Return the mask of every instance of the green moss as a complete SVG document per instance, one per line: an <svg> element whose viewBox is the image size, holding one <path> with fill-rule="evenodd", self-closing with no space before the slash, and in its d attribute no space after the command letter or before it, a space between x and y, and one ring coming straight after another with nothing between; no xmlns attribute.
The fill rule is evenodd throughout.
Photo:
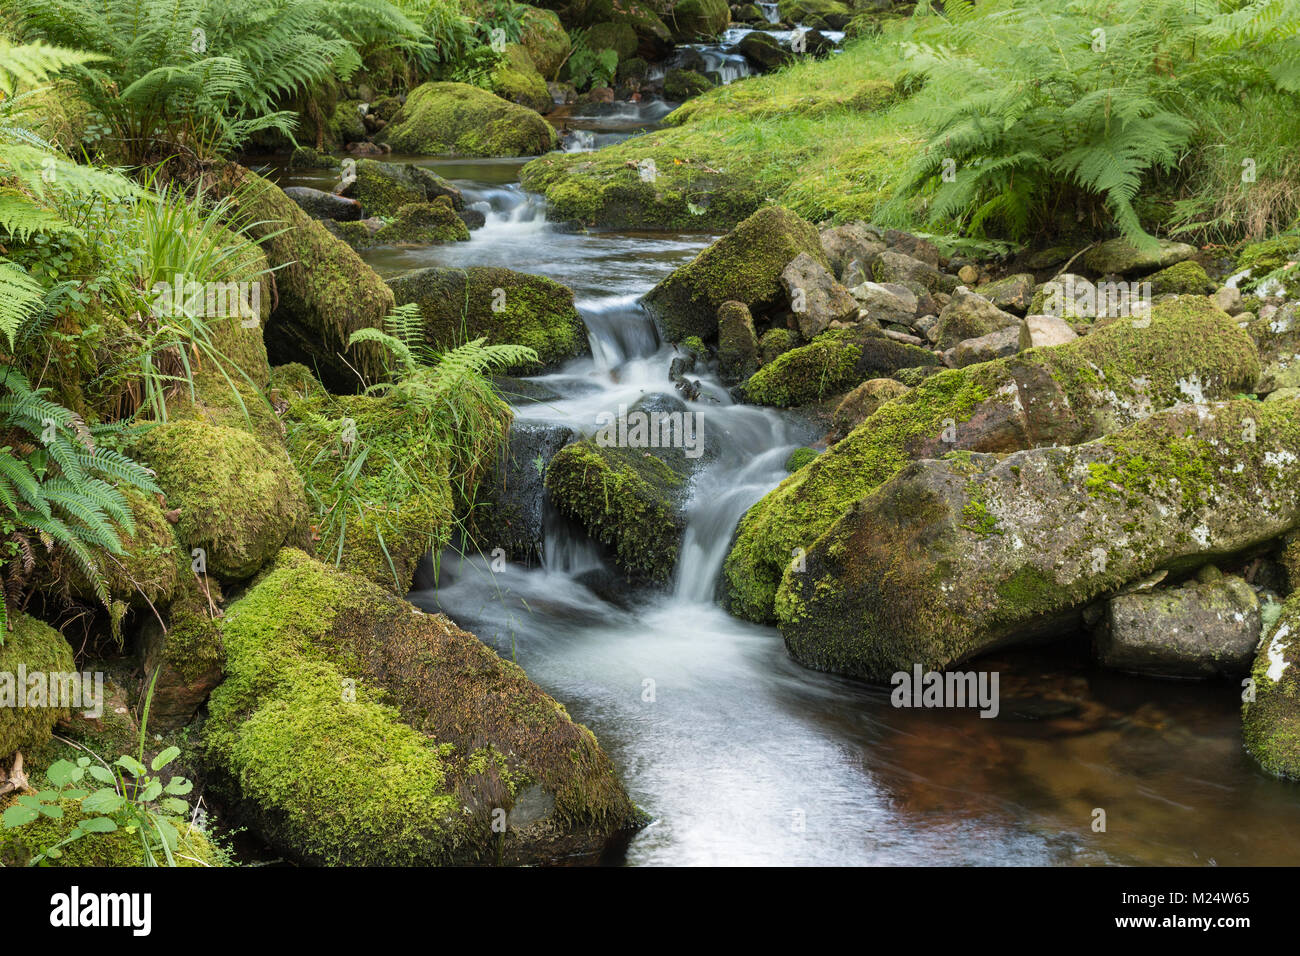
<svg viewBox="0 0 1300 956"><path fill-rule="evenodd" d="M1151 283L1152 295L1172 294L1207 295L1215 291L1216 285L1208 276L1200 264L1192 260L1185 260L1154 273L1143 281Z"/></svg>
<svg viewBox="0 0 1300 956"><path fill-rule="evenodd" d="M670 21L675 37L681 41L688 41L700 38L710 39L718 37L730 22L730 10L725 0L679 0L672 8Z"/></svg>
<svg viewBox="0 0 1300 956"><path fill-rule="evenodd" d="M610 547L616 562L629 576L667 583L676 564L684 523L679 513L680 500L687 484L685 474L638 448L598 447L592 440L568 444L555 455L547 469L546 487L554 504L562 513L577 519L594 539Z"/></svg>
<svg viewBox="0 0 1300 956"><path fill-rule="evenodd" d="M570 828L616 828L632 822L635 813L589 732L571 722L560 706L527 682L523 673L441 618L425 615L358 578L336 571L299 552L285 551L265 577L228 610L222 624L228 655L228 678L212 696L204 744L219 787L236 796L240 813L277 846L308 862L381 865L446 863L482 858L500 845L489 824L495 807L510 811L525 787L540 780L553 794L557 812L540 826L511 831L506 840L562 839Z"/></svg>
<svg viewBox="0 0 1300 956"><path fill-rule="evenodd" d="M205 551L208 571L221 577L239 581L252 575L286 543L301 540L306 528L306 506L302 482L282 448L269 449L248 432L195 420L177 421L151 429L138 442L138 455L156 471L158 484L166 494L168 508L181 511L175 528L184 553L200 547Z"/></svg>
<svg viewBox="0 0 1300 956"><path fill-rule="evenodd" d="M665 77L663 85L664 97L671 101L680 102L699 95L713 88L714 84L704 75L692 70L675 69L669 71Z"/></svg>
<svg viewBox="0 0 1300 956"><path fill-rule="evenodd" d="M804 467L809 464L818 457L819 453L814 449L806 447L802 447L797 449L789 455L785 463L785 468L788 473L792 473Z"/></svg>
<svg viewBox="0 0 1300 956"><path fill-rule="evenodd" d="M811 403L841 392L857 383L856 367L862 351L860 346L853 343L851 334L842 332L827 332L808 345L792 349L761 367L745 384L746 396L755 404L789 407Z"/></svg>
<svg viewBox="0 0 1300 956"><path fill-rule="evenodd" d="M941 372L905 395L882 405L846 438L809 465L792 475L742 517L735 542L724 564L726 598L731 612L758 622L772 621L776 592L782 575L798 548L806 549L854 503L877 487L910 460L909 448L918 442L935 442L950 423L961 424L991 394L968 370Z"/></svg>
<svg viewBox="0 0 1300 956"><path fill-rule="evenodd" d="M570 37L561 23L559 15L553 11L530 6L522 7L521 42L526 49L537 70L545 77L553 77L568 56L571 45Z"/></svg>
<svg viewBox="0 0 1300 956"><path fill-rule="evenodd" d="M490 80L492 91L504 99L540 113L549 111L553 106L554 102L543 78L539 73L527 50L518 44L508 44L501 60L491 73Z"/></svg>
<svg viewBox="0 0 1300 956"><path fill-rule="evenodd" d="M614 50L617 54L620 61L627 59L635 55L638 45L638 39L631 25L625 22L605 22L594 24L588 28L583 38L591 51Z"/></svg>
<svg viewBox="0 0 1300 956"><path fill-rule="evenodd" d="M794 333L784 328L775 328L767 331L759 338L759 349L762 362L766 364L776 360L776 358L798 346L798 340Z"/></svg>
<svg viewBox="0 0 1300 956"><path fill-rule="evenodd" d="M552 149L557 141L554 129L536 112L505 100L494 94L466 84L441 82L423 84L410 93L403 107L383 132L383 137L395 151L425 155L510 156L535 155Z"/></svg>
<svg viewBox="0 0 1300 956"><path fill-rule="evenodd" d="M1290 235L1244 245L1239 252L1235 271L1250 270L1251 276L1240 283L1240 288L1245 292L1254 291L1263 279L1283 268L1300 256L1300 236Z"/></svg>
<svg viewBox="0 0 1300 956"><path fill-rule="evenodd" d="M37 672L48 675L73 673L75 664L72 650L59 632L43 622L22 613L11 612L12 630L0 633L3 642L0 646L0 762L4 760L15 751L44 743L49 739L55 723L69 716L68 708L46 706L50 701L41 701L39 706L17 706L19 668L29 675ZM35 703L30 696L25 696L27 704Z"/></svg>

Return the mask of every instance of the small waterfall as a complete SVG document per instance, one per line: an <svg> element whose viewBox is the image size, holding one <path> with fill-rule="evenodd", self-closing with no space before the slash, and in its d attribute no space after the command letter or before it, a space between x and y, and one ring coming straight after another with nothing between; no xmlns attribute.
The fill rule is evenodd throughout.
<svg viewBox="0 0 1300 956"><path fill-rule="evenodd" d="M769 23L777 23L780 19L778 8L778 4L773 2L761 2L757 4L760 9Z"/></svg>
<svg viewBox="0 0 1300 956"><path fill-rule="evenodd" d="M632 359L650 357L660 349L660 340L652 320L639 303L640 295L623 295L579 302L578 308L586 327L597 371L607 372L616 369Z"/></svg>
<svg viewBox="0 0 1300 956"><path fill-rule="evenodd" d="M543 540L542 567L547 573L573 576L604 569L599 546L557 513L548 496L543 502Z"/></svg>

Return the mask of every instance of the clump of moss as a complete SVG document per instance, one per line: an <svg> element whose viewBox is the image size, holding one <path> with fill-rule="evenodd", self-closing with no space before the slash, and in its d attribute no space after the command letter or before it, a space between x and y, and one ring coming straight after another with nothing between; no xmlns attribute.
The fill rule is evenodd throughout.
<svg viewBox="0 0 1300 956"><path fill-rule="evenodd" d="M759 369L744 386L747 397L756 404L789 407L811 403L841 392L857 383L856 369L862 350L847 333L829 332L818 337L810 344L785 352Z"/></svg>
<svg viewBox="0 0 1300 956"><path fill-rule="evenodd" d="M1247 753L1268 773L1288 780L1300 780L1300 644L1300 591L1283 604L1280 616L1261 641L1251 673L1255 700L1242 703L1243 743Z"/></svg>
<svg viewBox="0 0 1300 956"><path fill-rule="evenodd" d="M1266 277L1284 268L1288 263L1300 258L1300 236L1290 235L1247 244L1239 252L1236 264L1236 271L1250 270L1250 276L1239 284L1244 292L1253 292Z"/></svg>
<svg viewBox="0 0 1300 956"><path fill-rule="evenodd" d="M552 149L557 141L554 129L535 111L508 101L490 92L463 83L435 82L421 85L411 92L402 108L383 132L383 137L395 151L425 155L512 156L536 155Z"/></svg>
<svg viewBox="0 0 1300 956"><path fill-rule="evenodd" d="M554 104L544 79L539 73L528 51L518 44L508 44L501 59L490 75L491 90L504 99L540 113L548 112Z"/></svg>
<svg viewBox="0 0 1300 956"><path fill-rule="evenodd" d="M285 544L303 540L306 530L306 503L301 479L282 448L268 448L246 431L195 420L180 420L150 429L138 442L138 455L156 471L158 485L166 492L168 508L180 508L175 530L186 554L199 547L205 552L206 569L220 577L239 581L252 575Z"/></svg>
<svg viewBox="0 0 1300 956"><path fill-rule="evenodd" d="M577 519L594 539L610 547L617 565L632 577L667 583L676 564L680 539L685 525L679 509L686 486L686 473L674 469L666 460L647 455L640 448L599 447L589 440L567 445L554 456L546 472L546 487L554 504L563 513Z"/></svg>
<svg viewBox="0 0 1300 956"><path fill-rule="evenodd" d="M1216 285L1209 277L1202 266L1193 260L1185 260L1158 271L1143 281L1151 283L1152 295L1172 294L1187 295L1208 295L1216 290Z"/></svg>
<svg viewBox="0 0 1300 956"><path fill-rule="evenodd" d="M36 701L28 693L25 706L18 706L18 683L20 667L25 673L70 674L75 670L72 648L58 631L41 621L22 613L11 612L12 630L5 632L0 647L0 760L18 750L48 741L55 724L69 715L68 707L49 706L49 700Z"/></svg>

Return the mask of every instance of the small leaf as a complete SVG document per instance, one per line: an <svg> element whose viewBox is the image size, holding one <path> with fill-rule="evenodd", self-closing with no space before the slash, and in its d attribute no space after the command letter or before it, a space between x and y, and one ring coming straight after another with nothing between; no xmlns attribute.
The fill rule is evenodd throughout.
<svg viewBox="0 0 1300 956"><path fill-rule="evenodd" d="M100 765L94 765L89 768L89 772L94 779L103 783L112 785L116 783L116 779L112 772Z"/></svg>
<svg viewBox="0 0 1300 956"><path fill-rule="evenodd" d="M101 816L84 819L78 824L79 829L86 833L104 833L113 832L118 829L116 822L109 817Z"/></svg>
<svg viewBox="0 0 1300 956"><path fill-rule="evenodd" d="M46 771L46 776L55 787L62 788L74 779L74 774L77 769L73 763L64 759L60 759L51 764Z"/></svg>
<svg viewBox="0 0 1300 956"><path fill-rule="evenodd" d="M115 765L121 767L133 776L139 778L147 771L143 764L128 755L124 755L115 760Z"/></svg>
<svg viewBox="0 0 1300 956"><path fill-rule="evenodd" d="M162 794L163 786L161 782L157 780L151 780L145 788L138 798L140 802L148 803L154 801Z"/></svg>
<svg viewBox="0 0 1300 956"><path fill-rule="evenodd" d="M124 799L114 790L110 788L104 788L93 793L82 800L81 806L84 811L94 813L110 813L119 809L124 804Z"/></svg>
<svg viewBox="0 0 1300 956"><path fill-rule="evenodd" d="M177 758L181 752L177 746L172 746L165 749L152 759L151 764L152 771L158 771L169 764Z"/></svg>
<svg viewBox="0 0 1300 956"><path fill-rule="evenodd" d="M177 776L172 778L165 788L165 792L170 795L177 796L183 796L189 793L193 790L194 785L192 781L186 778Z"/></svg>
<svg viewBox="0 0 1300 956"><path fill-rule="evenodd" d="M15 804L6 809L0 818L6 828L14 828L22 826L36 819L39 814L35 811L26 807Z"/></svg>
<svg viewBox="0 0 1300 956"><path fill-rule="evenodd" d="M160 806L168 812L178 815L183 815L188 813L189 807L186 801L173 797L167 797L160 801Z"/></svg>

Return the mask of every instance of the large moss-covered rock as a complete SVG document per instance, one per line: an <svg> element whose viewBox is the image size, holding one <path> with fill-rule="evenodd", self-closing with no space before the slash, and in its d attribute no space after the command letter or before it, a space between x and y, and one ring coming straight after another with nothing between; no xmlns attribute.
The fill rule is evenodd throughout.
<svg viewBox="0 0 1300 956"><path fill-rule="evenodd" d="M374 585L288 549L262 579L229 608L221 623L227 655L227 679L212 696L204 743L213 783L238 815L273 845L295 859L318 864L381 865L543 861L565 854L599 851L610 835L640 820L594 737L522 673L444 617L427 615Z"/></svg>
<svg viewBox="0 0 1300 956"><path fill-rule="evenodd" d="M425 155L514 156L536 155L552 149L556 143L556 132L537 112L510 102L490 92L463 83L435 82L421 85L411 92L402 108L383 132L383 138L395 151Z"/></svg>
<svg viewBox="0 0 1300 956"><path fill-rule="evenodd" d="M718 37L726 28L730 21L730 10L726 0L677 0L667 18L674 36L679 42L690 42L697 39L712 39Z"/></svg>
<svg viewBox="0 0 1300 956"><path fill-rule="evenodd" d="M1037 448L1005 456L956 456L913 463L861 501L810 547L805 564L788 567L776 603L782 633L794 658L809 666L878 680L914 666L939 670L989 649L1046 634L1069 632L1082 605L1159 569L1183 569L1266 542L1300 522L1300 401L1267 405L1243 400L1207 406L1183 405L1163 411L1106 437L1074 447Z"/></svg>
<svg viewBox="0 0 1300 956"><path fill-rule="evenodd" d="M392 245L425 245L470 240L470 233L465 221L454 210L448 197L440 197L437 201L412 203L401 206L389 222L376 219L355 222L329 223L327 228L353 248L359 250Z"/></svg>
<svg viewBox="0 0 1300 956"><path fill-rule="evenodd" d="M771 620L773 598L781 575L798 548L806 549L853 505L913 459L938 457L950 451L1006 452L1036 445L1072 444L1092 439L1182 400L1226 398L1248 390L1259 368L1252 341L1228 317L1201 298L1185 298L1156 305L1149 324L1119 322L1061 347L1029 350L1017 356L933 375L908 394L885 404L812 465L787 479L745 514L725 566L724 593L733 612L756 621Z"/></svg>
<svg viewBox="0 0 1300 956"><path fill-rule="evenodd" d="M275 271L275 284L279 301L265 328L266 345L276 362L303 360L322 370L333 381L355 387L356 376L349 364L367 374L377 374L383 366L380 350L365 346L348 349L350 334L361 328L382 328L384 317L393 309L393 297L378 275L350 248L310 217L273 184L236 164L225 164L214 175L216 192L231 197L250 234L263 239L262 248Z"/></svg>
<svg viewBox="0 0 1300 956"><path fill-rule="evenodd" d="M1248 692L1243 698L1243 741L1246 752L1269 774L1294 781L1300 781L1300 589L1288 599L1273 628L1262 637L1252 669L1253 699Z"/></svg>
<svg viewBox="0 0 1300 956"><path fill-rule="evenodd" d="M392 396L330 396L307 380L295 386L290 380L306 370L287 368L276 372L282 398L287 401L288 451L311 491L320 558L404 595L409 590L420 558L449 543L455 517L455 502L450 482L451 460L443 440L428 425L426 409L405 406ZM470 464L474 473L482 472L486 463Z"/></svg>
<svg viewBox="0 0 1300 956"><path fill-rule="evenodd" d="M398 303L418 303L424 319L428 344L444 350L484 336L492 344L519 344L534 349L543 368L588 352L590 345L570 289L548 278L497 267L476 266L463 269L433 267L411 271L388 280Z"/></svg>
<svg viewBox="0 0 1300 956"><path fill-rule="evenodd" d="M687 491L690 466L679 451L657 457L638 447L601 447L592 439L564 446L551 461L546 474L546 487L557 510L579 522L591 537L608 547L617 566L633 579L666 584L676 566L679 544L686 525L682 510Z"/></svg>
<svg viewBox="0 0 1300 956"><path fill-rule="evenodd" d="M537 70L546 78L553 78L568 56L571 46L571 40L558 15L552 10L529 6L523 7L520 42L526 49Z"/></svg>
<svg viewBox="0 0 1300 956"><path fill-rule="evenodd" d="M11 611L12 629L0 634L3 642L0 646L0 762L4 762L16 751L48 742L55 723L69 716L69 707L56 707L45 695L49 683L40 680L41 697L37 700L32 694L33 686L19 686L20 677L36 674L48 676L73 673L75 664L72 650L62 635L46 623L22 613ZM23 703L19 707L19 694Z"/></svg>
<svg viewBox="0 0 1300 956"><path fill-rule="evenodd" d="M208 572L235 582L249 577L286 545L304 540L307 524L307 510L302 481L282 447L269 448L246 431L196 420L176 421L150 429L138 442L138 456L157 472L157 484L165 491L167 508L180 510L175 529L184 555L202 548Z"/></svg>
<svg viewBox="0 0 1300 956"><path fill-rule="evenodd" d="M694 335L708 342L717 338L717 311L725 301L739 301L756 313L784 303L786 291L781 281L781 272L799 253L807 253L824 267L828 264L815 227L783 207L770 206L760 209L683 266L658 283L645 297L646 305L657 315L670 341L677 342Z"/></svg>

